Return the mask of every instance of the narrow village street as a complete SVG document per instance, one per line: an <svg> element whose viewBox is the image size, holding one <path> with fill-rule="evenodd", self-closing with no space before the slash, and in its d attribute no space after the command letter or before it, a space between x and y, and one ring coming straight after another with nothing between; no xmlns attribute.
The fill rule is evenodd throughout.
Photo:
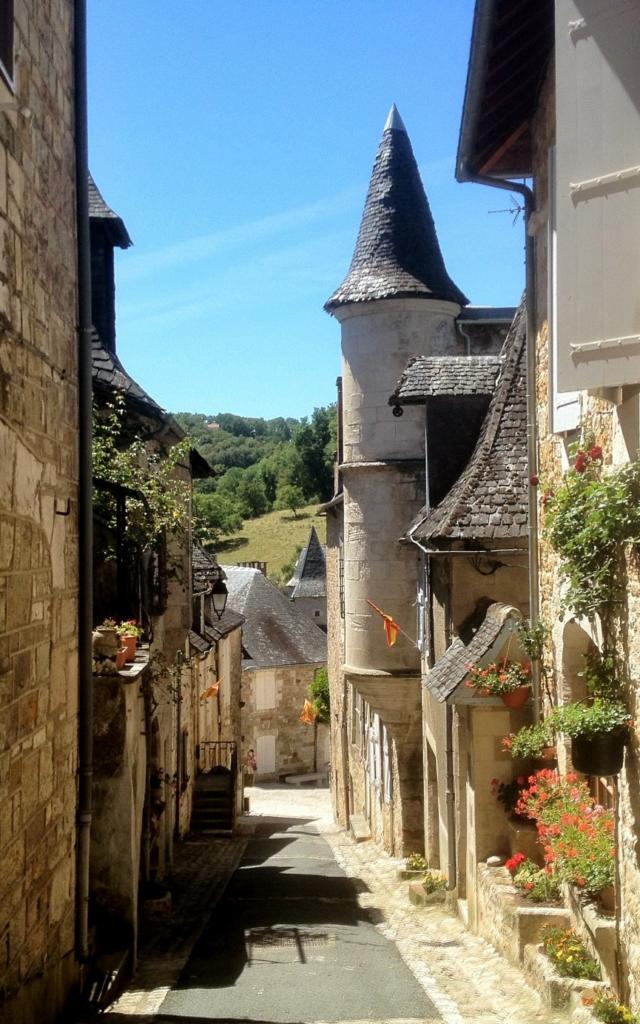
<svg viewBox="0 0 640 1024"><path fill-rule="evenodd" d="M132 1019L168 1024L175 1021L328 1022L382 1021L403 1024L429 1020L460 1024L559 1024L566 1018L546 1012L518 973L481 940L464 930L460 922L439 907L417 908L408 903L407 883L397 878L397 863L370 843L357 844L332 823L328 789L265 785L250 789L251 813L242 819L241 837L233 839L195 837L181 845L177 862L172 916L148 927L137 973L131 985L106 1014L111 1024L123 1024Z"/></svg>

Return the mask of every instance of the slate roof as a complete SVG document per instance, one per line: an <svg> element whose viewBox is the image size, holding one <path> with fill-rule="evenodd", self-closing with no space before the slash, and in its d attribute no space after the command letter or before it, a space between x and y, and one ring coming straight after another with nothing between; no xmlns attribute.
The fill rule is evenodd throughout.
<svg viewBox="0 0 640 1024"><path fill-rule="evenodd" d="M326 566L325 553L317 535L315 528L312 526L307 544L299 556L293 575L286 586L290 589L290 599L295 600L301 598L326 598Z"/></svg>
<svg viewBox="0 0 640 1024"><path fill-rule="evenodd" d="M387 120L375 161L355 249L347 276L324 306L329 313L343 304L387 298L413 297L447 300L464 305L469 301L448 276L438 241L435 226L406 129L394 105Z"/></svg>
<svg viewBox="0 0 640 1024"><path fill-rule="evenodd" d="M528 536L528 489L526 423L526 317L524 301L519 308L505 343L503 366L476 447L466 468L440 504L430 511L422 509L409 528L408 536L418 540L523 537Z"/></svg>
<svg viewBox="0 0 640 1024"><path fill-rule="evenodd" d="M90 173L88 179L88 196L89 216L90 220L102 222L103 227L109 236L112 245L127 249L133 244L122 218L107 205Z"/></svg>
<svg viewBox="0 0 640 1024"><path fill-rule="evenodd" d="M414 356L407 364L389 400L389 405L421 404L428 396L487 395L493 394L499 370L503 359L499 356L475 356Z"/></svg>
<svg viewBox="0 0 640 1024"><path fill-rule="evenodd" d="M195 630L190 630L188 633L188 638L189 642L197 652L203 654L210 650L212 645L211 643L202 637Z"/></svg>
<svg viewBox="0 0 640 1024"><path fill-rule="evenodd" d="M220 620L216 619L209 622L205 625L204 632L205 637L214 643L223 638L236 629L242 626L245 621L245 617L231 609L227 606Z"/></svg>
<svg viewBox="0 0 640 1024"><path fill-rule="evenodd" d="M522 614L515 608L495 601L487 607L485 612L472 619L466 635L457 637L445 653L430 670L425 679L425 686L439 702L443 702L453 696L455 692L463 683L468 673L467 665L472 664L482 666L493 660L499 653L509 635L514 632Z"/></svg>
<svg viewBox="0 0 640 1024"><path fill-rule="evenodd" d="M256 668L325 663L326 659L326 635L292 602L286 597L257 569L225 565L226 583L229 592L228 607L244 616L246 621L243 630L243 646L249 657L243 662L243 668Z"/></svg>
<svg viewBox="0 0 640 1024"><path fill-rule="evenodd" d="M92 373L94 389L110 392L118 391L134 404L139 406L145 414L163 418L168 414L157 404L127 372L115 353L111 353L104 347L96 329L92 328L91 340L92 350Z"/></svg>
<svg viewBox="0 0 640 1024"><path fill-rule="evenodd" d="M225 574L215 559L206 550L199 540L194 540L192 547L192 585L194 593L201 593L221 579L225 579Z"/></svg>

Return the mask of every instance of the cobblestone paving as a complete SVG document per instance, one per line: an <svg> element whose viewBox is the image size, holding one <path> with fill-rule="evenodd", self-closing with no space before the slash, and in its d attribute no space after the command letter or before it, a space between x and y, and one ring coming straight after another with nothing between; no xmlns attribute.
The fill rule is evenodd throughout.
<svg viewBox="0 0 640 1024"><path fill-rule="evenodd" d="M194 945L205 926L211 913L242 857L246 846L247 838L220 839L204 836L194 836L183 841L176 849L172 886L172 908L170 914L148 923L140 945L138 968L130 986L106 1012L124 1015L143 1016L157 1013L166 995L176 983Z"/></svg>
<svg viewBox="0 0 640 1024"><path fill-rule="evenodd" d="M397 878L398 863L370 842L357 844L332 821L328 790L303 790L298 794L284 793L282 788L264 786L257 791L252 803L255 814L274 816L299 814L316 817L314 824L333 848L338 863L350 877L361 879L370 891L359 894L358 901L363 907L376 909L384 918L377 927L395 943L402 957L440 1012L446 1024L566 1024L567 1015L543 1007L537 993L526 984L520 971L513 967L485 941L467 931L460 920L438 907L417 908L408 901L408 883Z"/></svg>
<svg viewBox="0 0 640 1024"><path fill-rule="evenodd" d="M338 863L350 877L361 879L369 890L357 896L363 908L375 909L383 918L377 927L396 944L400 954L443 1017L444 1024L567 1024L566 1015L543 1008L537 994L526 984L521 973L497 954L487 942L469 933L457 918L438 907L418 908L408 902L407 883L397 879L397 863L370 842L356 844L332 822L328 790L273 786L254 787L250 792L252 814L242 820L241 828L249 835L260 818L297 817L309 820L331 845ZM176 858L173 911L169 920L155 924L151 936L141 947L139 967L131 985L110 1010L125 1016L146 1016L152 1021L169 990L173 987L211 912L241 858L247 842L242 836L228 841L202 838L182 843Z"/></svg>

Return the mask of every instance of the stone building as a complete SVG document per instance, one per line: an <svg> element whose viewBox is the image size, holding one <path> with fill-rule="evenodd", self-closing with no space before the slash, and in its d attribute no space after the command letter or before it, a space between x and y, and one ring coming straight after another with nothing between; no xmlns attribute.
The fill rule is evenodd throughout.
<svg viewBox="0 0 640 1024"><path fill-rule="evenodd" d="M93 179L89 179L92 287L92 361L95 416L99 419L118 407L123 442L138 444L137 460L155 462L171 459L172 450L181 451L171 475L183 488L185 515L179 527L145 539L129 527L151 513L135 490L106 475L95 475L94 522L95 625L106 617L121 621L132 618L142 624L145 640L133 664L116 674L97 673L94 679L95 754L93 795L94 813L91 847L91 894L98 949L120 950L123 973L134 968L140 924L148 901L155 902L171 869L175 839L185 835L191 823L200 741L219 739L218 730L201 713L200 696L213 681L208 677L216 670L219 635L207 636L209 610L203 568L197 558L194 570L190 520L187 515L193 478L211 475L211 469L195 450L175 448L186 438L180 426L129 375L117 355L114 250L132 245L123 221L105 202ZM239 620L228 621L229 632L236 630L235 674L229 665L226 696L240 671ZM105 974L114 971L111 958L104 966ZM211 726L212 736L201 736L205 726ZM196 547L196 556L208 557Z"/></svg>
<svg viewBox="0 0 640 1024"><path fill-rule="evenodd" d="M525 658L516 634L517 622L528 614L526 394L525 310L519 308L499 356L436 357L411 363L390 399L393 404L425 403L425 448L428 471L427 502L405 532L420 564L417 596L423 684L425 855L430 865L444 872L462 915L475 928L481 918L483 893L478 891L478 864L491 855L515 852L511 825L492 792L491 779L510 782L514 771L512 757L502 749L501 738L529 720L530 707L511 711L497 698L480 697L465 685L469 663L481 667L503 655L514 661ZM453 420L458 424L456 444L443 450L440 440Z"/></svg>
<svg viewBox="0 0 640 1024"><path fill-rule="evenodd" d="M532 193L517 181L514 188L524 196L527 237L527 286L531 435L529 472L540 477L541 487L532 489L530 512L533 557L532 598L551 632L546 655L553 678L553 700L561 703L583 696L583 654L602 648L603 634L599 618L578 617L562 609L563 585L558 557L544 535L543 492L556 489L571 463L571 445L590 429L603 450L606 474L635 460L640 443L640 384L638 296L640 193L637 188L640 159L640 10L637 3L584 4L575 0L511 3L477 0L457 164L457 179L513 189L515 179L532 178ZM637 855L640 824L638 797L638 741L635 733L626 749L624 767L617 777L586 777L597 800L615 808L617 861L615 911L609 914L566 891L567 911L573 925L600 959L607 979L625 1002L640 1010L640 874ZM637 721L640 669L638 634L640 581L635 557L629 548L623 553L625 588L616 607L614 628L617 663L629 709ZM560 742L557 757L562 771L570 765L570 751ZM518 89L507 80L509 66L518 66Z"/></svg>
<svg viewBox="0 0 640 1024"><path fill-rule="evenodd" d="M193 586L194 608L192 628L189 634L190 661L193 680L192 689L195 713L192 732L194 738L197 768L191 827L220 832L233 832L237 815L242 811L242 774L239 761L241 746L241 677L243 616L226 607L220 616L215 610L212 594L214 586L224 578L224 573L209 553L196 541L193 550ZM217 794L211 797L212 787Z"/></svg>
<svg viewBox="0 0 640 1024"><path fill-rule="evenodd" d="M327 623L326 592L326 562L324 549L318 537L315 527L311 527L309 538L298 559L292 576L285 589L285 593L319 627L326 631Z"/></svg>
<svg viewBox="0 0 640 1024"><path fill-rule="evenodd" d="M267 781L300 774L324 772L329 759L327 726L305 724L300 717L315 673L326 664L326 635L257 569L223 565L229 594L228 606L244 617L242 644L242 759L251 748L257 760L256 779Z"/></svg>
<svg viewBox="0 0 640 1024"><path fill-rule="evenodd" d="M422 704L418 616L415 607L420 571L411 545L400 541L425 499L424 411L414 401L394 401L393 415L388 399L409 363L417 374L422 360L497 354L513 312L472 307L447 274L428 203L407 133L394 106L385 126L373 170L353 259L345 280L328 301L325 308L341 322L342 368L338 406L338 461L335 498L323 508L327 516L328 659L332 701L333 797L337 820L373 837L398 856L424 847ZM440 483L451 485L470 454L488 403L488 394L459 398L466 411L448 409L445 426L451 441L451 456L441 446ZM394 646L387 645L381 619L370 601L397 622L402 630Z"/></svg>
<svg viewBox="0 0 640 1024"><path fill-rule="evenodd" d="M54 6L17 1L5 5L0 53L0 466L0 1015L5 1022L51 1021L61 1009L80 977L75 948L76 809L78 706L78 374L76 208L76 132L73 3L63 0Z"/></svg>

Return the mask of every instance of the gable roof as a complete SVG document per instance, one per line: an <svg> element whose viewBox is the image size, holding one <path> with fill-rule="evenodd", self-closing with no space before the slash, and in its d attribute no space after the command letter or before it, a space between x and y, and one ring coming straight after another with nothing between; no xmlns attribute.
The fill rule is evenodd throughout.
<svg viewBox="0 0 640 1024"><path fill-rule="evenodd" d="M325 553L314 527L312 525L307 544L302 551L299 557L293 574L287 585L291 589L290 599L295 600L301 598L326 598L326 566Z"/></svg>
<svg viewBox="0 0 640 1024"><path fill-rule="evenodd" d="M249 657L243 662L243 668L257 668L307 664L320 664L326 662L326 635L292 602L286 597L257 569L224 565L228 593L228 607L246 617L243 632L243 646Z"/></svg>
<svg viewBox="0 0 640 1024"><path fill-rule="evenodd" d="M423 508L409 528L408 538L417 540L522 537L528 536L528 492L526 398L526 357L525 348L526 324L525 305L522 301L505 342L503 367L474 451L466 468L440 504L431 510Z"/></svg>
<svg viewBox="0 0 640 1024"><path fill-rule="evenodd" d="M474 175L502 177L523 177L531 174L533 159L533 138L532 125L542 82L554 44L554 0L476 0L466 85L456 164L456 179L463 182Z"/></svg>
<svg viewBox="0 0 640 1024"><path fill-rule="evenodd" d="M468 300L448 275L438 241L434 223L407 132L394 104L385 126L373 169L355 249L347 276L324 306L328 313L347 303L390 298L411 297L446 300L466 306Z"/></svg>
<svg viewBox="0 0 640 1024"><path fill-rule="evenodd" d="M482 667L498 655L510 635L514 633L522 616L515 607L494 601L487 607L485 612L473 616L464 635L456 637L451 645L444 654L429 671L425 679L425 686L434 697L440 702L450 699L466 678L469 664L478 665Z"/></svg>
<svg viewBox="0 0 640 1024"><path fill-rule="evenodd" d="M427 397L436 396L480 395L491 395L495 388L497 376L502 363L502 357L494 355L486 356L414 356L407 364L389 400L389 405L422 404Z"/></svg>
<svg viewBox="0 0 640 1024"><path fill-rule="evenodd" d="M107 205L90 173L88 179L88 205L90 221L101 222L104 229L108 235L112 245L122 248L128 248L133 244L122 218Z"/></svg>
<svg viewBox="0 0 640 1024"><path fill-rule="evenodd" d="M109 352L103 344L96 329L92 328L91 332L93 385L95 390L106 392L118 391L135 406L139 407L144 414L160 418L169 416L144 390L127 372L115 353Z"/></svg>

